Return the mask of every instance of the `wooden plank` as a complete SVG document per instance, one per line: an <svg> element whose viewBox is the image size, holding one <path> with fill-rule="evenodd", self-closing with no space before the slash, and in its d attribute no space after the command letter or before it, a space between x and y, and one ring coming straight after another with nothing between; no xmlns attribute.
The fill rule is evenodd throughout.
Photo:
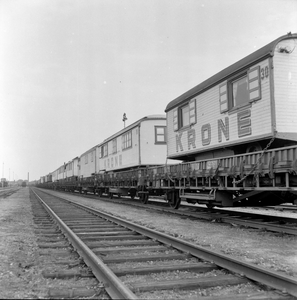
<svg viewBox="0 0 297 300"><path fill-rule="evenodd" d="M132 247L123 247L105 248L95 248L97 249L92 251L95 253L97 253L97 252L110 254L119 252L123 252L127 251L131 252L131 251L135 252L152 251L164 251L168 250L168 247L162 246L155 246L151 247L136 247L138 248Z"/></svg>
<svg viewBox="0 0 297 300"><path fill-rule="evenodd" d="M206 273L218 268L217 266L213 264L197 263L195 264L171 265L161 265L136 268L130 268L120 269L112 268L112 271L118 276L124 276L129 274L136 275L141 275L153 273L168 272L177 271L187 271L199 273Z"/></svg>
<svg viewBox="0 0 297 300"><path fill-rule="evenodd" d="M108 242L104 241L98 242L96 241L88 243L88 247L91 249L96 248L106 247L125 246L139 246L150 245L148 246L160 245L160 243L159 242L148 239L144 239L146 240L130 240L132 241L126 240L121 240L112 242Z"/></svg>
<svg viewBox="0 0 297 300"><path fill-rule="evenodd" d="M130 230L126 230L124 231L115 231L111 232L101 231L103 232L98 231L92 232L81 232L75 233L79 236L90 236L94 235L99 236L109 236L124 235L128 235L126 234L132 235L136 235L137 233Z"/></svg>
<svg viewBox="0 0 297 300"><path fill-rule="evenodd" d="M207 288L217 286L235 285L249 282L249 280L245 278L229 275L224 276L206 277L197 278L193 278L180 280L169 280L165 281L151 282L135 283L131 284L131 290L134 292L146 292L158 290L179 289L192 289Z"/></svg>
<svg viewBox="0 0 297 300"><path fill-rule="evenodd" d="M122 235L110 236L112 235L107 236L103 236L95 234L91 235L83 236L80 237L83 241L91 240L93 241L108 240L143 240L147 239L147 237L139 235ZM79 236L79 234L77 235Z"/></svg>
<svg viewBox="0 0 297 300"><path fill-rule="evenodd" d="M125 229L127 228L118 228L120 227L110 228L90 227L87 227L83 228L71 228L74 232L78 233L91 232L103 232L101 233L108 232L106 233L114 232L118 232L118 231L130 233L132 231Z"/></svg>
<svg viewBox="0 0 297 300"><path fill-rule="evenodd" d="M131 262L136 261L134 262L148 261L167 260L181 259L182 260L187 258L188 256L189 255L181 254L160 254L156 255L146 255L126 256L120 256L122 257L114 256L109 256L108 258L104 258L104 263L108 264L109 263L114 263Z"/></svg>
<svg viewBox="0 0 297 300"><path fill-rule="evenodd" d="M266 292L260 292L258 293L240 294L213 296L193 296L185 297L184 300L234 300L292 300L296 299L295 297L288 295L281 295L280 293Z"/></svg>

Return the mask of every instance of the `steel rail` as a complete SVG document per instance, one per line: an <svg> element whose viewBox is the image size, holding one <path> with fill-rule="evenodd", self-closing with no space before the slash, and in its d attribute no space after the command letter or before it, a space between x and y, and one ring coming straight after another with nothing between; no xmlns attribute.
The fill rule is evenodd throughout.
<svg viewBox="0 0 297 300"><path fill-rule="evenodd" d="M100 211L85 205L79 204L61 196L55 196L71 203L75 206L83 208L93 213L94 214L112 221L129 229L156 240L197 257L203 259L210 261L221 267L236 273L242 274L246 277L254 281L260 282L266 285L279 290L284 291L294 296L297 296L297 280L290 276L285 275L251 264L239 260L213 250L209 250L182 240L163 233L157 232L151 229L145 227Z"/></svg>
<svg viewBox="0 0 297 300"><path fill-rule="evenodd" d="M259 229L264 229L268 231L289 234L293 235L297 235L296 219L291 218L287 218L277 217L273 221L273 217L269 215L259 214L254 214L242 212L235 211L232 216L232 212L226 212L223 210L218 210L214 212L207 213L206 210L200 212L198 211L194 213L181 213L174 211L175 214L191 215L192 217L205 219L208 220L215 219L219 219L223 223L230 224L234 224L247 227ZM294 225L294 227L289 227L291 226L285 225L276 224L273 222L279 222L281 221L286 222Z"/></svg>
<svg viewBox="0 0 297 300"><path fill-rule="evenodd" d="M291 224L295 224L297 223L296 219L287 217L275 217L273 220L273 216L262 214L255 213L255 214L238 211L213 210L215 211L210 212L206 209L199 211L192 212L188 211L176 210L170 210L166 208L152 207L150 206L151 209L163 211L178 215L190 216L199 219L210 220L215 219L219 219L223 223L230 224L234 224L248 227L252 228L263 229L273 232L284 233L293 235L297 235L297 227L291 227L277 224L273 223L283 221ZM259 220L263 219L263 222L259 221Z"/></svg>
<svg viewBox="0 0 297 300"><path fill-rule="evenodd" d="M79 204L68 199L62 198L65 200L70 202L78 207L82 207L99 216L105 218L136 232L154 239L197 257L210 261L221 267L236 273L242 274L246 277L254 281L260 282L266 285L279 290L284 291L294 296L297 296L297 280L290 276L285 275L251 264L246 263L238 259L233 258L213 250L208 250L177 238L164 234L134 223L122 219L97 210L81 204Z"/></svg>
<svg viewBox="0 0 297 300"><path fill-rule="evenodd" d="M286 223L297 223L296 219L289 217L275 217L275 220L272 219L273 216L268 215L264 214L260 214L256 212L255 214L247 212L241 211L235 211L223 209L215 209L211 212L206 208L202 208L198 207L199 211L191 212L187 212L180 210L168 210L166 205L162 205L165 203L155 202L153 200L155 206L148 207L151 209L163 211L178 215L191 216L199 219L199 218L207 220L218 219L223 223L230 224L234 224L247 227L259 229L264 229L268 231L289 234L293 235L297 235L297 228L277 224L273 223L282 221ZM123 203L119 201L113 199L113 202L117 203L133 205L138 207L140 203ZM181 205L186 208L198 208L193 206ZM94 195L88 195L87 198L96 199ZM263 222L259 222L260 218L264 220ZM101 199L110 202L110 198L109 200ZM251 219L244 219L249 218Z"/></svg>
<svg viewBox="0 0 297 300"><path fill-rule="evenodd" d="M83 241L81 241L75 233L65 224L49 206L45 203L37 193L33 190L34 194L36 195L50 215L53 217L62 231L79 254L83 259L86 264L90 267L93 273L98 280L103 283L106 290L112 299L138 299L134 293L126 286L120 280L110 269L110 268L103 263L101 259L92 252Z"/></svg>
<svg viewBox="0 0 297 300"><path fill-rule="evenodd" d="M256 213L254 214L246 212L218 209L214 209L213 211L209 211L209 209L204 208L198 211L193 212L189 211L175 210L170 209L166 206L159 203L158 204L154 203L155 206L149 206L149 208L155 210L182 216L190 216L199 219L209 220L218 219L223 223L230 224L234 224L247 227L259 229L264 229L268 231L289 234L293 235L297 235L297 227L292 227L276 224L272 222L279 222L281 221L293 224L297 223L296 219L288 217L275 217L275 220L273 220L273 216L262 214ZM142 204L137 203L129 204L138 207ZM128 204L120 202L114 201L112 202L123 204ZM87 198L98 199L91 196ZM195 208L196 207L184 206L185 207ZM263 222L259 221L261 219L265 220Z"/></svg>
<svg viewBox="0 0 297 300"><path fill-rule="evenodd" d="M151 209L163 211L178 215L190 216L199 219L199 218L207 220L218 219L223 223L230 224L234 224L247 227L259 229L264 229L268 231L289 234L293 235L297 235L297 227L292 227L276 224L272 222L279 222L281 221L293 224L297 223L296 219L287 217L275 217L268 215L255 213L255 214L239 211L225 210L217 209L211 212L207 209L203 209L200 211L190 212L179 210L171 210L166 207L161 206L157 205L157 207L150 206ZM259 220L263 219L263 222L259 221Z"/></svg>
<svg viewBox="0 0 297 300"><path fill-rule="evenodd" d="M277 211L289 211L296 212L297 210L297 205L284 205L280 204L282 205L270 206L265 206L262 208L266 208Z"/></svg>
<svg viewBox="0 0 297 300"><path fill-rule="evenodd" d="M257 222L256 220L250 219L252 220L247 220L241 219L234 217L227 217L223 216L219 219L223 222L229 224L233 223L238 225L250 227L250 228L263 229L273 232L284 233L293 235L297 236L297 229L295 228L291 228L287 226L284 226L267 222Z"/></svg>

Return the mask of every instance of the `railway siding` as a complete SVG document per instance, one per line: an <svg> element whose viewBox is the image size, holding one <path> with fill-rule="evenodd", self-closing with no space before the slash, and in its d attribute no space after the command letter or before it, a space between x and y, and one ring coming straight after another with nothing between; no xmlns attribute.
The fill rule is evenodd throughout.
<svg viewBox="0 0 297 300"><path fill-rule="evenodd" d="M9 199L2 200L2 207L19 204L14 214L4 215L5 209L0 213L4 220L13 220L14 236L19 236L19 241L25 238L23 246L25 251L21 257L25 258L24 253L35 253L28 262L19 267L19 263L13 261L17 258L14 243L6 243L6 253L13 265L20 270L28 270L24 272L18 271L18 276L10 276L9 266L2 264L1 277L1 296L12 298L26 298L39 297L44 298L47 293L42 289L43 285L47 286L54 278L61 278L55 281L60 283L63 289L55 288L51 293L53 299L58 292L61 298L70 294L62 294L69 286L69 279L76 283L78 278L93 279L88 269L80 270L76 268L82 263L76 259L69 261L68 255L69 247L50 226L45 220L34 220L43 227L35 228L32 222L24 220L23 215L30 219L31 214L28 203L28 189L22 189L22 198L18 199L14 196L20 196L19 192ZM188 266L183 266L173 272L168 272L172 264L177 265L180 260L177 256L161 269L159 262L157 266L152 260L147 266L145 262L134 262L131 257L152 253L159 254L163 252L168 255L174 255L175 250L167 245L160 247L157 242L143 239L134 239L133 243L138 244L139 252L134 254L127 252L130 241L123 235L119 245L114 235L106 228L100 233L96 227L92 233L87 233L86 229L91 224L86 224L79 229L76 223L72 222L71 226L80 234L91 239L98 232L96 241L88 242L89 247L104 260L110 259L109 266L133 290L148 289L147 292L143 291L142 295L149 298L156 298L154 292L147 288L151 280L168 280L174 283L176 278L182 279L183 277L189 279L185 284L190 286L191 280L204 284L208 284L205 278L211 275L215 275L216 279L226 275L213 264L197 262L195 265L192 257L186 257L189 266L197 268L195 272L197 274L192 279L188 278ZM206 299L209 294L213 299L239 299L239 294L247 293L258 297L264 293L260 292L260 287L255 290L250 284L241 283L224 287L219 286L200 288L197 294L186 289L180 297L187 299L198 296ZM148 213L142 210L142 222L138 218L138 222L145 223L149 218L155 225L149 227L158 227L158 220L174 228L176 224L177 218L158 214ZM60 254L59 268L40 268L41 259L52 257L48 253ZM129 213L126 206L109 204L116 208L113 212L117 215L116 211L126 212L126 218L135 215L137 220L137 209L131 208ZM291 299L281 293L277 294L266 292L266 299ZM176 294L168 291L164 292L158 291L159 297L176 298ZM17 289L22 291L22 295L16 294L16 290L11 288L11 284L23 282L23 287L16 285ZM116 262L112 257L117 257L126 252L125 262ZM34 229L43 234L36 240ZM81 202L87 201L94 204L94 200L79 198ZM97 204L102 203L107 210L109 205L105 202L97 201ZM194 223L190 220L182 220L178 218L180 222L186 221L187 225ZM73 288L70 295L75 296L78 290ZM210 232L200 230L200 235L203 231L206 237ZM66 269L61 266L63 262L70 268ZM195 230L197 238L201 239L199 232ZM152 267L155 275L148 274ZM164 232L168 231L167 226L162 226ZM178 226L186 234L184 226ZM184 238L175 231L174 235ZM101 234L103 241L97 241ZM241 279L240 276L235 280L239 283ZM5 252L1 244L1 254ZM213 246L205 244L204 247L208 248ZM133 272L143 274L135 276ZM229 238L225 231L225 239ZM3 282L2 278L10 278ZM110 237L106 241L106 234ZM201 229L208 224L204 223ZM3 283L7 282L6 289ZM193 230L188 226L188 231ZM137 277L138 283L134 282ZM231 297L234 292L236 296ZM5 230L8 228L1 226ZM65 282L63 278L68 278ZM31 239L28 235L30 232Z"/></svg>
<svg viewBox="0 0 297 300"><path fill-rule="evenodd" d="M137 223L152 229L157 229L162 232L187 240L201 246L223 252L248 262L252 262L260 266L277 271L281 270L287 275L297 276L297 262L296 257L297 241L295 236L285 235L281 233L275 233L252 229L243 228L235 224L231 226L227 224L198 220L186 217L167 215L162 212L155 212L147 211L142 208L133 207L129 206L111 203L82 197L76 195L66 194L63 196L73 201L78 202L128 220L132 220ZM62 195L59 193L50 191L51 193Z"/></svg>
<svg viewBox="0 0 297 300"><path fill-rule="evenodd" d="M73 228L77 235L72 236L71 242L76 246L82 242L77 241L77 236L81 238L87 245L90 240L98 241L98 238L102 241L103 247L106 242L112 241L116 243L116 246L121 247L121 242L123 235L125 240L133 242L134 240L151 239L158 241L165 245L172 245L173 249L164 252L148 253L138 254L138 251L134 252L134 247L125 250L121 249L117 255L106 256L100 253L101 258L104 263L111 264L158 261L159 266L163 261L180 260L186 260L189 258L207 259L209 261L213 261L218 265L234 272L241 273L254 280L267 284L281 290L285 289L294 295L297 295L296 284L292 278L242 262L222 254L196 246L173 237L134 224L130 222L124 221L106 214L93 211L89 211L89 217L86 213L82 213L80 207L74 208L65 202L64 204L57 202L57 199L52 198L47 194L41 194L49 199L50 206L59 207L55 210L68 224L68 220L72 222L76 219L85 226L84 222L86 222L91 226L99 227L103 226L112 227L112 231L105 231L105 228L95 230L95 232L90 232L84 227L82 232L77 228ZM216 274L214 278L208 274L204 279L188 274L185 279L179 277L174 281L174 277L170 280L147 280L139 279L139 275L131 281L130 290L137 292L136 296L130 295L128 298L142 297L142 292L151 292L156 293L157 290L176 290L178 296L180 290L196 289L207 288L222 285L237 285L248 283L247 279L243 277L226 273ZM120 283L116 283L116 279L109 275L109 269L104 271L103 277L108 278L104 283L107 289L111 287L109 293L112 292L125 298L129 291L123 288L120 293ZM83 256L85 261L93 260L93 254L88 247L81 253L82 246L79 246L79 254ZM128 228L132 232L119 232L115 224ZM97 265L92 265L93 272L98 273L97 269L101 270L103 268L97 261ZM97 214L103 221L93 218ZM62 212L67 210L67 214ZM67 232L68 233L69 229L65 228Z"/></svg>

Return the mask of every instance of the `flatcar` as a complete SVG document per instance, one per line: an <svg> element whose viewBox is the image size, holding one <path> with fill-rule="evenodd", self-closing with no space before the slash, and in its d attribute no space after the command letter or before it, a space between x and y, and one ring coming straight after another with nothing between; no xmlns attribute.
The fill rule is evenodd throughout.
<svg viewBox="0 0 297 300"><path fill-rule="evenodd" d="M208 206L263 205L297 201L297 34L288 34L277 39L211 77L175 99L169 102L165 110L167 116L149 116L141 119L95 146L79 156L75 165L77 172L72 181L72 190L89 191L102 195L127 195L140 198L143 203L147 203L149 196L160 196L174 208L178 208L182 200L191 203L205 204ZM65 182L65 164L53 173L53 186L64 189L70 188Z"/></svg>

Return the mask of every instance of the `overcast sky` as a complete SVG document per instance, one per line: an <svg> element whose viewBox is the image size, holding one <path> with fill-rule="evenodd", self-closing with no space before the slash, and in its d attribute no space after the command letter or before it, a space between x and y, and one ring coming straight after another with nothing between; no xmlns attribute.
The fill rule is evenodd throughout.
<svg viewBox="0 0 297 300"><path fill-rule="evenodd" d="M26 179L29 171L31 182L53 171L66 162L81 154L123 128L122 115L126 112L128 125L147 115L162 114L170 101L219 71L288 32L297 33L297 0L291 0L16 0L0 0L0 148L1 176L12 179Z"/></svg>

